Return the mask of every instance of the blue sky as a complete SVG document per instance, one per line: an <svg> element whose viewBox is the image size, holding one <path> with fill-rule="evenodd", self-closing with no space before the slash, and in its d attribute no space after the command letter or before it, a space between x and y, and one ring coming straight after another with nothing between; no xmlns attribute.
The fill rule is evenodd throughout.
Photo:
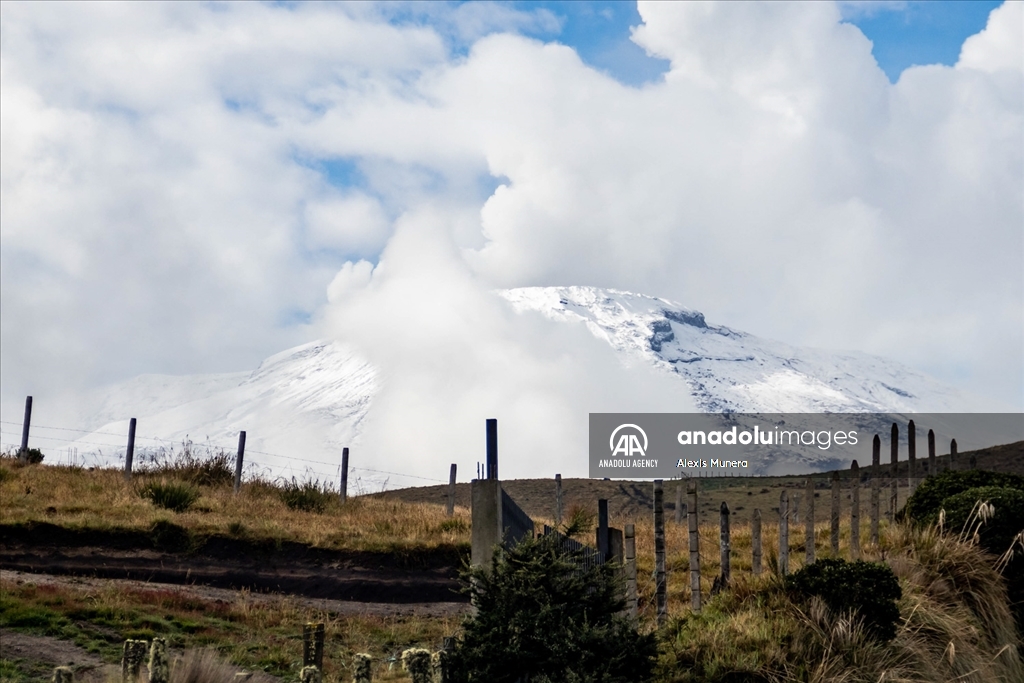
<svg viewBox="0 0 1024 683"><path fill-rule="evenodd" d="M875 59L891 81L896 82L901 72L911 65L940 64L951 66L957 61L963 40L984 28L989 14L1002 1L980 0L926 0L928 1L848 3L842 6L844 19L858 27L873 42ZM655 79L667 69L667 61L649 58L642 49L630 40L630 28L641 23L635 2L562 0L520 1L509 3L521 10L547 9L562 21L557 40L575 48L585 62L611 74L623 82L636 85ZM555 37L549 29L539 28L523 32L548 41Z"/></svg>

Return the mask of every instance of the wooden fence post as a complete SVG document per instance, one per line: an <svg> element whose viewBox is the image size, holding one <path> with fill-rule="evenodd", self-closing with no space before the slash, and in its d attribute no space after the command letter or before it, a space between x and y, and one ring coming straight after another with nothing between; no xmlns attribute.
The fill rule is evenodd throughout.
<svg viewBox="0 0 1024 683"><path fill-rule="evenodd" d="M323 670L323 657L325 628L324 623L306 623L303 628L303 667L313 666L322 672Z"/></svg>
<svg viewBox="0 0 1024 683"><path fill-rule="evenodd" d="M860 560L860 475L858 461L854 459L851 465L852 486L851 495L851 536L850 540L851 552L851 559L856 560Z"/></svg>
<svg viewBox="0 0 1024 683"><path fill-rule="evenodd" d="M839 472L835 471L832 476L831 487L831 498L830 537L832 554L835 558L839 556L840 507L840 496L841 494Z"/></svg>
<svg viewBox="0 0 1024 683"><path fill-rule="evenodd" d="M556 527L561 525L563 517L563 505L562 482L561 474L556 472L555 479L555 521Z"/></svg>
<svg viewBox="0 0 1024 683"><path fill-rule="evenodd" d="M790 503L790 518L793 524L800 524L800 502L801 498L800 494L794 494Z"/></svg>
<svg viewBox="0 0 1024 683"><path fill-rule="evenodd" d="M951 439L950 448L949 466L948 468L952 470L957 470L957 444L955 439Z"/></svg>
<svg viewBox="0 0 1024 683"><path fill-rule="evenodd" d="M343 504L347 502L347 488L349 465L349 447L343 447L342 455L341 476L339 491L340 502Z"/></svg>
<svg viewBox="0 0 1024 683"><path fill-rule="evenodd" d="M870 540L873 546L877 546L879 541L879 509L880 505L879 501L880 493L879 488L880 480L880 438L877 433L873 438L872 449L872 461L870 503Z"/></svg>
<svg viewBox="0 0 1024 683"><path fill-rule="evenodd" d="M497 419L491 418L486 420L486 479L499 480L498 471L498 447L497 424Z"/></svg>
<svg viewBox="0 0 1024 683"><path fill-rule="evenodd" d="M928 436L928 476L934 476L937 474L936 467L936 460L935 437L933 429L929 429Z"/></svg>
<svg viewBox="0 0 1024 683"><path fill-rule="evenodd" d="M124 471L124 479L126 482L131 480L135 442L137 420L134 417L130 419Z"/></svg>
<svg viewBox="0 0 1024 683"><path fill-rule="evenodd" d="M598 523L596 535L597 548L603 561L609 561L610 551L608 509L608 499L598 499Z"/></svg>
<svg viewBox="0 0 1024 683"><path fill-rule="evenodd" d="M916 428L914 420L910 419L908 426L908 477L907 496L911 495L914 491L916 480Z"/></svg>
<svg viewBox="0 0 1024 683"><path fill-rule="evenodd" d="M681 481L676 488L675 519L676 525L681 525L685 516L686 516L684 500L683 485Z"/></svg>
<svg viewBox="0 0 1024 683"><path fill-rule="evenodd" d="M688 509L689 559L690 571L691 609L698 613L701 609L700 568L699 539L698 514L698 503L697 480L691 479L688 483L689 504Z"/></svg>
<svg viewBox="0 0 1024 683"><path fill-rule="evenodd" d="M809 565L815 562L816 539L815 534L815 497L814 482L812 478L808 477L806 483L806 493L807 501L805 523L805 564Z"/></svg>
<svg viewBox="0 0 1024 683"><path fill-rule="evenodd" d="M27 459L26 455L28 448L33 398L31 395L26 397L21 444L19 451L19 457L22 459Z"/></svg>
<svg viewBox="0 0 1024 683"><path fill-rule="evenodd" d="M894 520L897 509L898 503L898 425L894 422L891 429L890 466L890 498L887 515L887 519L891 524Z"/></svg>
<svg viewBox="0 0 1024 683"><path fill-rule="evenodd" d="M236 458L234 480L234 493L237 494L240 490L246 435L246 431L240 431Z"/></svg>
<svg viewBox="0 0 1024 683"><path fill-rule="evenodd" d="M752 528L752 571L755 576L760 576L762 572L762 544L761 521L761 514L760 509L755 509L753 513Z"/></svg>
<svg viewBox="0 0 1024 683"><path fill-rule="evenodd" d="M731 569L730 560L730 511L727 503L722 501L720 509L720 589L723 590L727 589L729 585Z"/></svg>
<svg viewBox="0 0 1024 683"><path fill-rule="evenodd" d="M656 606L657 610L657 624L659 628L663 626L667 618L667 590L665 561L666 559L663 500L663 480L655 479L653 486L654 510L655 571Z"/></svg>
<svg viewBox="0 0 1024 683"><path fill-rule="evenodd" d="M779 516L780 514L779 529L779 572L784 576L788 574L789 545L788 520L788 497L787 493L784 489L780 495Z"/></svg>
<svg viewBox="0 0 1024 683"><path fill-rule="evenodd" d="M147 642L144 640L129 639L124 641L123 645L121 679L123 683L137 683L147 652Z"/></svg>
<svg viewBox="0 0 1024 683"><path fill-rule="evenodd" d="M453 516L454 512L456 495L456 486L457 464L453 462L450 467L449 487L447 499L447 504L446 515L449 517Z"/></svg>
<svg viewBox="0 0 1024 683"><path fill-rule="evenodd" d="M636 619L638 611L637 587L635 532L635 524L627 524L624 528L624 548L627 612L630 618Z"/></svg>

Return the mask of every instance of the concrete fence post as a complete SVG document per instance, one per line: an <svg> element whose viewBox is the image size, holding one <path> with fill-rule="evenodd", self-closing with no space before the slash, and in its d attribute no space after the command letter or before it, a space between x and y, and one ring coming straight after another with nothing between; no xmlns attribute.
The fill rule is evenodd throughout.
<svg viewBox="0 0 1024 683"><path fill-rule="evenodd" d="M561 474L558 472L555 476L555 523L556 527L561 526L563 519L563 495Z"/></svg>
<svg viewBox="0 0 1024 683"><path fill-rule="evenodd" d="M166 639L162 638L153 638L151 646L149 660L149 683L169 683L170 679L170 663L168 654Z"/></svg>
<svg viewBox="0 0 1024 683"><path fill-rule="evenodd" d="M610 556L609 521L608 516L608 499L598 499L598 523L596 535L597 547L603 561L607 561Z"/></svg>
<svg viewBox="0 0 1024 683"><path fill-rule="evenodd" d="M129 426L124 469L124 479L126 482L131 480L135 442L137 420L134 417L130 419Z"/></svg>
<svg viewBox="0 0 1024 683"><path fill-rule="evenodd" d="M457 464L453 462L450 467L449 485L447 499L446 515L449 517L453 516L454 512L456 495L456 484Z"/></svg>
<svg viewBox="0 0 1024 683"><path fill-rule="evenodd" d="M852 485L851 496L851 536L850 540L851 552L851 560L860 560L860 477L859 466L856 459L852 461L851 468Z"/></svg>
<svg viewBox="0 0 1024 683"><path fill-rule="evenodd" d="M638 613L637 584L636 561L635 524L627 524L624 528L624 558L626 586L626 604L628 617L635 619Z"/></svg>
<svg viewBox="0 0 1024 683"><path fill-rule="evenodd" d="M752 526L752 571L755 576L760 576L762 572L762 543L761 514L760 509L755 509L753 513Z"/></svg>
<svg viewBox="0 0 1024 683"><path fill-rule="evenodd" d="M653 486L654 510L655 571L655 583L657 618L657 624L659 628L663 626L667 618L667 600L666 557L664 521L663 498L663 480L655 479Z"/></svg>
<svg viewBox="0 0 1024 683"><path fill-rule="evenodd" d="M937 474L936 463L936 451L934 430L929 429L927 440L928 446L928 476L934 476Z"/></svg>
<svg viewBox="0 0 1024 683"><path fill-rule="evenodd" d="M500 480L492 479L476 479L471 482L471 565L483 567L487 570L491 568L494 552L503 539L501 492Z"/></svg>
<svg viewBox="0 0 1024 683"><path fill-rule="evenodd" d="M681 526L686 515L685 509L683 485L681 481L676 488L675 517L675 523Z"/></svg>
<svg viewBox="0 0 1024 683"><path fill-rule="evenodd" d="M722 590L728 589L731 571L730 552L730 511L727 503L723 501L720 507L720 586Z"/></svg>
<svg viewBox="0 0 1024 683"><path fill-rule="evenodd" d="M26 398L23 422L23 426L21 444L19 451L19 458L23 459L27 459L27 452L28 448L33 400L33 396L27 396Z"/></svg>
<svg viewBox="0 0 1024 683"><path fill-rule="evenodd" d="M699 612L701 608L700 570L698 509L698 485L696 480L691 479L688 483L688 495L689 499L688 514L689 560L691 597L691 609L695 612Z"/></svg>
<svg viewBox="0 0 1024 683"><path fill-rule="evenodd" d="M303 628L303 667L309 667L310 666L315 667L322 672L323 668L323 659L325 628L324 623L314 623L310 622L305 624Z"/></svg>
<svg viewBox="0 0 1024 683"><path fill-rule="evenodd" d="M806 481L806 494L807 500L805 522L805 563L808 565L815 563L815 546L816 542L815 533L815 499L814 480L809 476Z"/></svg>
<svg viewBox="0 0 1024 683"><path fill-rule="evenodd" d="M137 683L147 654L148 644L146 640L137 640L129 639L124 641L122 655L121 678L122 683Z"/></svg>
<svg viewBox="0 0 1024 683"><path fill-rule="evenodd" d="M788 494L784 489L780 495L779 515L780 519L779 524L779 569L781 576L788 575L789 543L788 517L789 513L788 506Z"/></svg>
<svg viewBox="0 0 1024 683"><path fill-rule="evenodd" d="M887 515L887 519L891 524L894 520L898 505L898 436L899 432L897 423L892 423L890 442L890 497Z"/></svg>
<svg viewBox="0 0 1024 683"><path fill-rule="evenodd" d="M240 431L236 456L234 479L234 493L237 494L240 490L242 472L246 437L246 431Z"/></svg>
<svg viewBox="0 0 1024 683"><path fill-rule="evenodd" d="M877 546L879 542L880 490L880 437L875 433L872 444L872 468L870 477L870 541L873 546Z"/></svg>
<svg viewBox="0 0 1024 683"><path fill-rule="evenodd" d="M838 471L832 473L831 486L831 500L830 535L831 549L833 557L839 557L840 516L841 504L841 484Z"/></svg>
<svg viewBox="0 0 1024 683"><path fill-rule="evenodd" d="M308 665L301 668L299 677L300 683L322 683L323 679L322 672L317 666Z"/></svg>
<svg viewBox="0 0 1024 683"><path fill-rule="evenodd" d="M908 468L907 493L908 497L912 494L915 488L917 480L916 457L916 426L914 420L910 419L908 426Z"/></svg>
<svg viewBox="0 0 1024 683"><path fill-rule="evenodd" d="M800 494L794 493L790 502L790 521L794 524L800 524L800 504L801 498Z"/></svg>
<svg viewBox="0 0 1024 683"><path fill-rule="evenodd" d="M349 466L349 447L343 447L342 452L342 460L340 478L339 494L340 502L343 504L347 502L347 489Z"/></svg>
<svg viewBox="0 0 1024 683"><path fill-rule="evenodd" d="M73 669L68 666L58 666L53 671L52 677L51 679L52 683L73 683Z"/></svg>
<svg viewBox="0 0 1024 683"><path fill-rule="evenodd" d="M353 683L372 683L372 656L367 653L356 653L353 658Z"/></svg>

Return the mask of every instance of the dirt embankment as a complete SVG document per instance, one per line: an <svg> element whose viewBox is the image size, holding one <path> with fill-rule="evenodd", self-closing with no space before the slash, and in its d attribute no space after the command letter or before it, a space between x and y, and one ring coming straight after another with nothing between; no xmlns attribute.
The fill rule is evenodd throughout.
<svg viewBox="0 0 1024 683"><path fill-rule="evenodd" d="M195 537L174 524L158 524L148 532L121 530L74 530L42 522L0 526L0 568L9 571L184 585L201 585L225 589L283 593L310 598L369 603L409 604L467 602L459 590L458 572L463 560L460 549L450 546L391 553L335 551L286 542L277 543L217 536Z"/></svg>

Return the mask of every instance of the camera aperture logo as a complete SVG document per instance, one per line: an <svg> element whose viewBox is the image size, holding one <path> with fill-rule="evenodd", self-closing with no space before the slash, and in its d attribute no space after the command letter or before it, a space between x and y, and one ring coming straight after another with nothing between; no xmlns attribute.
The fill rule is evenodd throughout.
<svg viewBox="0 0 1024 683"><path fill-rule="evenodd" d="M634 467L657 468L658 459L647 459L646 454L649 444L647 435L642 428L634 424L621 424L612 431L609 440L609 449L611 453L611 459L600 460L599 467Z"/></svg>

